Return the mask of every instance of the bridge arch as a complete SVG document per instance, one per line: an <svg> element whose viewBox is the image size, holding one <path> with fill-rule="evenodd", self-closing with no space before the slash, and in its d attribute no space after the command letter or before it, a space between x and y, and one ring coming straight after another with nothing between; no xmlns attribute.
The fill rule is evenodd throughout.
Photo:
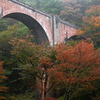
<svg viewBox="0 0 100 100"><path fill-rule="evenodd" d="M37 44L41 44L47 42L48 42L48 38L46 34L46 33L43 28L35 19L28 15L21 13L15 12L17 13L11 13L4 16L1 18L10 18L15 19L23 23L24 24L30 29L34 36L36 40Z"/></svg>

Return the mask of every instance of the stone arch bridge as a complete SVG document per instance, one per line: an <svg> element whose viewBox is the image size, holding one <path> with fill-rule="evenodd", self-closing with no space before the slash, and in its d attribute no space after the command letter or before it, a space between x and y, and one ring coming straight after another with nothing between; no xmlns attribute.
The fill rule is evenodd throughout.
<svg viewBox="0 0 100 100"><path fill-rule="evenodd" d="M18 1L19 0L0 0L0 18L12 18L22 22L23 23L32 31L36 40L38 44L40 44L44 42L48 42L47 41L51 44L49 45L53 45L57 43L64 42L64 41L66 38L70 38L71 36L76 35L76 28L77 30L76 26L73 25L68 22L66 22L52 15L48 14L36 9L29 6L23 3Z"/></svg>

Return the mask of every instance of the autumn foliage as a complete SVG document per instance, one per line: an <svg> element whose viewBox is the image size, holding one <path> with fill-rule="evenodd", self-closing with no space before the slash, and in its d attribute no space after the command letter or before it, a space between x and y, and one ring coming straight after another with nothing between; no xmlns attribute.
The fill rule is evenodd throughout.
<svg viewBox="0 0 100 100"><path fill-rule="evenodd" d="M87 38L88 36L90 38L94 41L95 45L96 43L99 47L100 43L100 5L94 5L96 6L91 6L90 9L86 10L85 15L83 18L83 23L81 29L82 30L78 33L82 34L85 34Z"/></svg>
<svg viewBox="0 0 100 100"><path fill-rule="evenodd" d="M98 79L100 79L100 51L94 50L93 44L91 43L84 42L82 41L81 43L77 44L74 46L67 45L67 46L62 44L57 46L56 50L57 52L57 58L58 64L54 66L53 67L53 68L49 70L51 75L54 80L55 81L60 85L62 89L65 89L65 95L64 100L68 100L74 95L75 91L80 91L84 88L94 89L93 88L91 81Z"/></svg>
<svg viewBox="0 0 100 100"><path fill-rule="evenodd" d="M4 75L5 72L2 67L2 62L0 62L0 100L6 99L6 97L2 96L2 93L7 91L7 87L4 87L2 84L5 78L6 80L6 77Z"/></svg>

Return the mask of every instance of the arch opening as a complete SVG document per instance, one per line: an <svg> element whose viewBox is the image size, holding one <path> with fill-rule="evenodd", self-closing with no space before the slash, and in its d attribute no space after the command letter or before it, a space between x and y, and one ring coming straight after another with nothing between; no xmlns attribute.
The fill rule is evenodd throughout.
<svg viewBox="0 0 100 100"><path fill-rule="evenodd" d="M2 18L10 18L15 19L21 22L27 26L31 31L31 32L34 36L36 40L37 45L38 44L41 44L49 41L45 31L44 30L40 24L34 19L28 15L21 13L11 13L7 15Z"/></svg>
<svg viewBox="0 0 100 100"><path fill-rule="evenodd" d="M71 40L75 40L73 41L80 40L85 40L87 38L85 36L81 35L75 35L73 36L69 37L71 38L66 39L66 41Z"/></svg>

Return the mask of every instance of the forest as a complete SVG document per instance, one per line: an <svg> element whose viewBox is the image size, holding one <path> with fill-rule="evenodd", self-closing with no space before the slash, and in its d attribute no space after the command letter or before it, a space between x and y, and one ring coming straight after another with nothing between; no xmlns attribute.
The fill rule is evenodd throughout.
<svg viewBox="0 0 100 100"><path fill-rule="evenodd" d="M31 6L42 11L56 16L61 19L69 22L78 27L77 33L79 34L77 38L81 36L85 36L85 39L68 40L63 44L58 44L53 46L53 47L46 43L39 45L38 46L36 42L34 36L28 28L22 23L14 19L6 18L0 19L0 100L100 100L100 0L17 0Z"/></svg>

